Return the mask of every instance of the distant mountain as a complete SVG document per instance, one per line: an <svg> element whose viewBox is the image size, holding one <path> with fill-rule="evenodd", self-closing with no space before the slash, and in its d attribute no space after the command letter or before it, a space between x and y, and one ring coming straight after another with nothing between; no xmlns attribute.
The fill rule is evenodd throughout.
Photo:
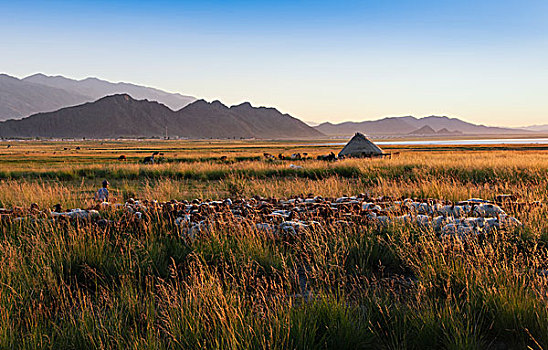
<svg viewBox="0 0 548 350"><path fill-rule="evenodd" d="M17 78L4 74L0 74L0 121L14 118L18 118L40 112L48 112L57 110L64 107L82 104L90 99L77 93L38 84L28 81L23 81Z"/></svg>
<svg viewBox="0 0 548 350"><path fill-rule="evenodd" d="M251 104L246 102L239 105L230 107L230 112L236 115L252 127L253 132L260 135L271 135L274 131L278 136L275 138L299 137L300 135L308 137L317 137L326 136L309 126L300 120L289 115L280 113L277 109L273 108L263 107L254 108Z"/></svg>
<svg viewBox="0 0 548 350"><path fill-rule="evenodd" d="M471 123L463 121L457 118L451 118L444 116L432 116L420 118L416 118L411 116L401 118L407 123L415 127L419 128L423 126L428 125L437 130L444 128L451 130L458 130L466 134L487 134L516 133L516 129L496 127L490 127Z"/></svg>
<svg viewBox="0 0 548 350"><path fill-rule="evenodd" d="M378 136L403 135L413 133L418 129L428 126L434 130L440 130L444 128L448 130L459 131L464 134L514 134L526 132L526 130L518 129L491 127L469 123L456 118L451 118L443 116L432 116L421 118L416 118L409 115L404 117L391 117L373 121L353 122L344 122L339 124L325 123L321 124L315 128L325 134L333 136L338 135L351 135L357 132Z"/></svg>
<svg viewBox="0 0 548 350"><path fill-rule="evenodd" d="M460 132L462 131L456 130L451 131L446 128L443 128L435 132L439 135L460 135L464 133Z"/></svg>
<svg viewBox="0 0 548 350"><path fill-rule="evenodd" d="M106 138L129 137L163 137L167 131L169 137L198 138L254 138L273 139L319 137L324 135L295 118L271 108L254 108L249 103L228 107L217 101L210 103L203 100L196 101L177 111L173 111L162 104L145 100L136 100L125 93L102 98L94 102L72 107L64 108L54 112L41 113L19 120L10 120L0 123L0 137L7 138L35 137L52 138Z"/></svg>
<svg viewBox="0 0 548 350"><path fill-rule="evenodd" d="M537 132L548 133L548 124L543 124L545 125L534 125L520 128L520 129L529 130L527 131Z"/></svg>
<svg viewBox="0 0 548 350"><path fill-rule="evenodd" d="M426 125L409 133L409 135L435 135L436 133L436 132L433 128L428 125Z"/></svg>
<svg viewBox="0 0 548 350"><path fill-rule="evenodd" d="M169 93L158 89L131 84L122 82L118 83L113 83L103 80L95 78L88 78L81 80L77 80L66 78L62 76L49 76L39 73L25 78L22 80L74 92L88 97L93 101L105 96L117 94L128 94L135 99L139 100L143 99L147 99L151 101L156 101L165 105L173 110L178 110L183 107L196 100L196 98L175 93Z"/></svg>
<svg viewBox="0 0 548 350"><path fill-rule="evenodd" d="M302 121L304 122L308 125L312 127L313 127L317 126L321 124L320 122L305 120Z"/></svg>
<svg viewBox="0 0 548 350"><path fill-rule="evenodd" d="M401 118L385 118L383 119L374 121L352 122L345 122L338 124L333 124L329 122L323 123L315 127L315 129L327 135L352 135L359 132L371 135L405 134L414 131L416 127L409 124Z"/></svg>
<svg viewBox="0 0 548 350"><path fill-rule="evenodd" d="M455 135L459 135L463 133L457 130L455 131L451 131L446 128L443 128L437 131L428 125L426 125L409 133L408 135L427 136L442 136Z"/></svg>
<svg viewBox="0 0 548 350"><path fill-rule="evenodd" d="M165 92L157 89L125 83L113 83L95 78L89 78L82 80L74 80L59 76L47 76L43 74L37 74L21 79L2 74L0 74L0 121L15 118L25 117L40 112L50 112L66 107L78 105L87 102L92 102L98 99L109 95L126 93L137 99L146 99L164 104L173 110L177 110L196 100L196 98L179 94Z"/></svg>
<svg viewBox="0 0 548 350"><path fill-rule="evenodd" d="M191 138L250 138L275 139L308 137L320 137L324 135L297 119L287 114L283 114L273 108L253 107L248 102L236 106L228 107L216 100L210 103L203 100L198 100L177 112L177 125L180 129L176 135Z"/></svg>

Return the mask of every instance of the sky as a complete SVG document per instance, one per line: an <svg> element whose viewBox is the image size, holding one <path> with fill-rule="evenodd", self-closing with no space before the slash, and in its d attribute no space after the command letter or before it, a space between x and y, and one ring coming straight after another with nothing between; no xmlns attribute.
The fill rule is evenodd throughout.
<svg viewBox="0 0 548 350"><path fill-rule="evenodd" d="M121 81L154 87L210 100L219 100L228 105L249 101L256 106L271 106L306 121L330 122L373 120L388 116L413 116L445 115L487 125L516 126L548 123L548 0L460 0L324 1L320 0L236 1L122 1L24 1L0 1L0 71L20 78L37 72L80 79L92 76L115 82Z"/></svg>

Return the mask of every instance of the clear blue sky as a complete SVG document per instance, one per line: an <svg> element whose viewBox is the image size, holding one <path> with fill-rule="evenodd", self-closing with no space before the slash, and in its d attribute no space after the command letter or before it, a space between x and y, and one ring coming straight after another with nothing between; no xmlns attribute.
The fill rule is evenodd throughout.
<svg viewBox="0 0 548 350"><path fill-rule="evenodd" d="M248 101L255 105L273 106L307 121L325 121L362 120L401 115L448 115L486 124L515 126L548 122L548 0L426 1L314 1L302 0L284 1L10 1L0 0L0 71L20 77L39 72L78 78L94 76L112 81L127 81L232 104Z"/></svg>

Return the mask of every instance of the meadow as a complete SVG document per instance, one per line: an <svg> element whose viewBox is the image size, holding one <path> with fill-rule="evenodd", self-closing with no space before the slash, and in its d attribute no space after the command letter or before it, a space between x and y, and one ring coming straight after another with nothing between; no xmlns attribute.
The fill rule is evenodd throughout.
<svg viewBox="0 0 548 350"><path fill-rule="evenodd" d="M458 201L476 197L492 200L497 194L513 194L523 203L539 202L543 204L511 207L506 210L524 224L516 229L492 233L475 239L444 241L432 230L410 224L385 227L370 225L338 226L329 224L285 240L242 223L215 224L207 234L194 239L182 236L173 222L152 215L145 224L101 227L89 222L73 224L4 219L0 223L0 348L122 348L309 349L320 348L423 349L548 349L548 171L548 149L539 146L385 147L394 157L379 159L351 159L329 162L314 159L339 148L308 141L126 141L40 141L0 142L0 208L28 208L34 202L43 210L59 203L64 209L93 207L93 195L104 178L109 180L117 203L132 199L180 200L267 197L285 198L314 195L334 197L364 193L371 197L410 198L433 198ZM264 154L308 154L309 160L265 159ZM162 152L160 164L146 165L141 160L155 151ZM121 214L107 210L103 215L114 219Z"/></svg>

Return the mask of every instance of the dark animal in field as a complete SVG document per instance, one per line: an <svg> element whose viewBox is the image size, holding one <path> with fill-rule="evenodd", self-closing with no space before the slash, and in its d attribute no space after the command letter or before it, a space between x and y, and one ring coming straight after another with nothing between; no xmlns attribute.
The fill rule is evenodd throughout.
<svg viewBox="0 0 548 350"><path fill-rule="evenodd" d="M7 148L10 148L11 146L12 145L7 145Z"/></svg>
<svg viewBox="0 0 548 350"><path fill-rule="evenodd" d="M65 147L64 150L71 150L69 148Z"/></svg>
<svg viewBox="0 0 548 350"><path fill-rule="evenodd" d="M79 150L81 149L81 148L79 146L74 149Z"/></svg>
<svg viewBox="0 0 548 350"><path fill-rule="evenodd" d="M275 159L275 156L271 155L273 154L267 153L263 153L264 158L268 160L272 160Z"/></svg>
<svg viewBox="0 0 548 350"><path fill-rule="evenodd" d="M120 155L118 158L119 161L126 161L127 159L128 158L124 155Z"/></svg>
<svg viewBox="0 0 548 350"><path fill-rule="evenodd" d="M55 205L54 204L54 208L53 212L57 212L58 213L62 212L62 208L60 204L59 203Z"/></svg>
<svg viewBox="0 0 548 350"><path fill-rule="evenodd" d="M30 207L30 212L33 213L38 212L40 210L38 204L36 203L32 203Z"/></svg>
<svg viewBox="0 0 548 350"><path fill-rule="evenodd" d="M144 158L143 163L146 164L155 164L155 159L154 157L160 153L158 152L154 152L151 156L147 157Z"/></svg>
<svg viewBox="0 0 548 350"><path fill-rule="evenodd" d="M221 155L220 160L224 162L227 161L228 157L227 159L227 156L222 156Z"/></svg>
<svg viewBox="0 0 548 350"><path fill-rule="evenodd" d="M332 152L330 154L326 155L319 155L317 158L317 160L333 161L337 159L336 155Z"/></svg>
<svg viewBox="0 0 548 350"><path fill-rule="evenodd" d="M292 160L301 160L302 158L301 154L299 153L294 153L296 154L292 154L291 157Z"/></svg>
<svg viewBox="0 0 548 350"><path fill-rule="evenodd" d="M284 160L285 159L284 155L280 153L278 156L278 157L280 160Z"/></svg>

